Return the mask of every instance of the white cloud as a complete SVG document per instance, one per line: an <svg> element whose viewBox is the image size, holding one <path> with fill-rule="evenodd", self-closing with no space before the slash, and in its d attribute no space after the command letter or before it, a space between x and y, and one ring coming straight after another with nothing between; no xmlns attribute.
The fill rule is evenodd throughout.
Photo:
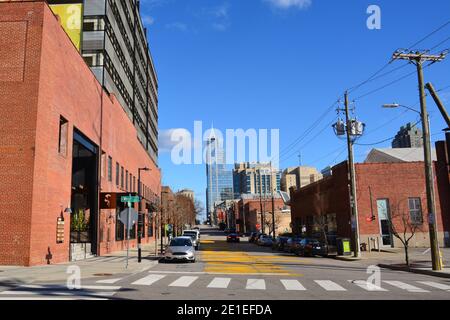
<svg viewBox="0 0 450 320"><path fill-rule="evenodd" d="M142 22L147 26L153 25L155 21L155 19L151 16L147 15L143 15L142 18Z"/></svg>
<svg viewBox="0 0 450 320"><path fill-rule="evenodd" d="M309 7L312 3L312 0L264 0L264 1L269 3L275 7L278 8L283 9L287 9L292 8L305 9Z"/></svg>
<svg viewBox="0 0 450 320"><path fill-rule="evenodd" d="M173 22L175 23L166 24L166 28L171 29L173 29L185 32L185 31L189 30L188 29L187 25L181 22Z"/></svg>

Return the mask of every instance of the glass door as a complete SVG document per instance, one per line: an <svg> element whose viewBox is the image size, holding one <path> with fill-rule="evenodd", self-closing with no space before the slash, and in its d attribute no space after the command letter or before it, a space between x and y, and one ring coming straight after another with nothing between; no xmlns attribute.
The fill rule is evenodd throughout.
<svg viewBox="0 0 450 320"><path fill-rule="evenodd" d="M381 199L377 200L377 209L380 226L380 231L382 238L382 245L385 246L392 246L393 242L392 239L392 235L390 231L389 219L390 217L389 207L389 203L388 199Z"/></svg>

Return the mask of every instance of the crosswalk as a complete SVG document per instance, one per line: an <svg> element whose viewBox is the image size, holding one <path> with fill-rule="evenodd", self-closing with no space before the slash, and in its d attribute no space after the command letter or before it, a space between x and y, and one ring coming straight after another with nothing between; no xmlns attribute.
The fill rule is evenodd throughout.
<svg viewBox="0 0 450 320"><path fill-rule="evenodd" d="M161 287L184 288L192 287L210 289L257 290L268 290L268 286L277 287L282 290L289 291L295 291L322 290L329 292L344 292L357 290L369 292L386 292L398 290L410 293L428 293L432 291L446 291L450 293L450 284L446 284L433 281L410 281L414 283L409 283L396 280L383 280L378 285L364 280L345 280L341 281L322 279L318 280L296 279L285 279L276 277L267 279L259 278L255 278L214 276L199 272L188 275L181 275L174 272L168 272L163 274L152 273L130 283L131 286L156 286ZM115 279L108 283L115 283L120 282L120 279ZM98 280L97 284L106 283L105 280Z"/></svg>
<svg viewBox="0 0 450 320"><path fill-rule="evenodd" d="M426 294L433 292L447 292L450 299L450 284L433 281L413 281L409 283L397 280L384 280L377 284L361 280L352 280L340 281L323 279L319 280L301 279L281 279L277 277L266 279L253 277L253 278L238 277L234 278L221 276L217 277L199 274L190 275L162 274L151 273L140 278L128 281L129 278L114 278L98 280L91 284L84 284L78 289L70 290L64 285L41 285L35 284L21 285L0 291L0 300L70 300L76 299L99 300L112 299L119 291L139 287L151 287L155 290L166 288L190 288L210 290L217 289L243 290L256 291L262 291L277 288L280 292L284 291L293 293L306 294L312 291L316 292L323 291L333 293L360 292L402 292L415 295Z"/></svg>

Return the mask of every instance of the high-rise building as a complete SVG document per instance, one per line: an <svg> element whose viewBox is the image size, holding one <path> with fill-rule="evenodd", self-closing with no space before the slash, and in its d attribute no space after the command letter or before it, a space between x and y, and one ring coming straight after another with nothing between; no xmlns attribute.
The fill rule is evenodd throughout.
<svg viewBox="0 0 450 320"><path fill-rule="evenodd" d="M274 191L279 191L280 189L281 171L273 167L272 167L270 163L240 163L235 165L233 172L233 186L235 199L239 199L242 194L263 194L270 195Z"/></svg>
<svg viewBox="0 0 450 320"><path fill-rule="evenodd" d="M322 179L323 175L319 173L317 169L313 167L301 166L297 166L299 167L294 167L288 168L284 170L281 179L281 190L287 192L288 192L291 187L298 189Z"/></svg>
<svg viewBox="0 0 450 320"><path fill-rule="evenodd" d="M392 148L423 148L423 137L422 130L418 128L415 124L409 123L404 126L402 126L392 142Z"/></svg>
<svg viewBox="0 0 450 320"><path fill-rule="evenodd" d="M213 218L215 205L223 201L233 199L233 179L231 171L227 169L225 161L225 153L221 145L222 145L215 134L214 130L213 128L206 144L206 164L207 186L206 194L207 210L207 217L209 222L215 221L214 216Z"/></svg>
<svg viewBox="0 0 450 320"><path fill-rule="evenodd" d="M98 80L109 93L114 93L122 107L137 130L137 137L153 160L157 163L158 147L158 81L148 43L147 36L147 31L142 22L140 11L140 0L124 0L120 1L108 0L86 0L82 1L50 0L48 2L55 14L59 15L66 31ZM69 24L74 24L71 15L81 9L75 5L82 6L82 22L81 35L71 35L70 31L74 31Z"/></svg>

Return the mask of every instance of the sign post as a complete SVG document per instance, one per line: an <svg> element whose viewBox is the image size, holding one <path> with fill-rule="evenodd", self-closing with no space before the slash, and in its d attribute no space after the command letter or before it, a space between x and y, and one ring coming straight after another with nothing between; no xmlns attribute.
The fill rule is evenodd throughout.
<svg viewBox="0 0 450 320"><path fill-rule="evenodd" d="M131 206L132 203L139 202L141 197L137 196L133 196L129 195L130 196L122 196L121 198L121 202L125 203L126 202L128 206L127 208L120 212L119 216L119 220L126 226L127 238L127 249L126 268L128 268L129 256L129 245L130 233L130 229L132 229L132 221L133 221L137 222L138 218L138 214Z"/></svg>

